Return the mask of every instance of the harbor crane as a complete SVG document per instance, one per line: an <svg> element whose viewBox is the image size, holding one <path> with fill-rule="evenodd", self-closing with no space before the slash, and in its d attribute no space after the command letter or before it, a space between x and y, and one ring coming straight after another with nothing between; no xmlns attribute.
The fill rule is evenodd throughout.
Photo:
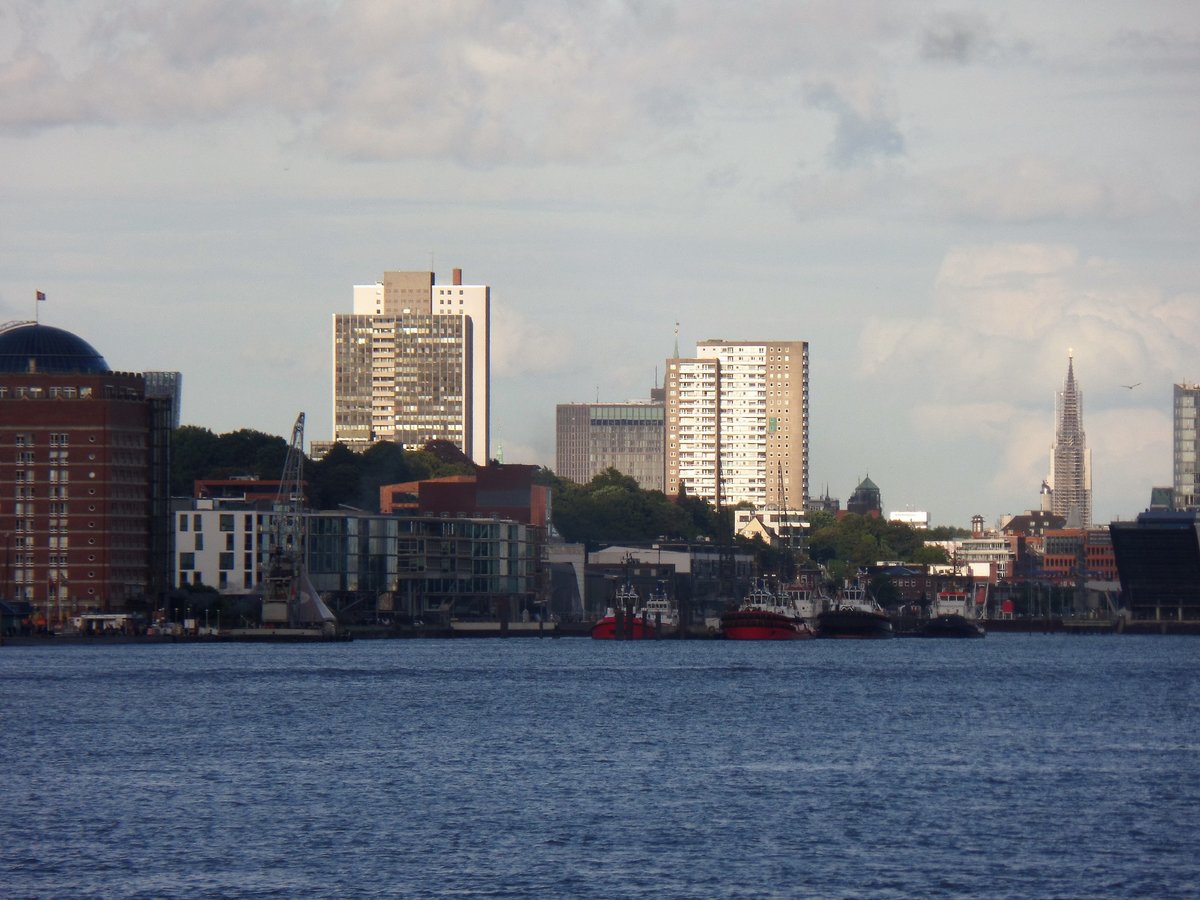
<svg viewBox="0 0 1200 900"><path fill-rule="evenodd" d="M267 572L263 580L263 596L262 619L264 624L298 627L317 625L330 632L336 628L336 618L321 599L309 579L305 562L303 518L304 509L303 452L305 414L301 411L295 423L278 490L273 504Z"/></svg>

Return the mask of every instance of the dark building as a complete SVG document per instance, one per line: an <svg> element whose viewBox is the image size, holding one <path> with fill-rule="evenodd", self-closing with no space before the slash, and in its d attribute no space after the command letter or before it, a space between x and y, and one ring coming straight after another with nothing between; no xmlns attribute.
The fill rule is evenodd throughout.
<svg viewBox="0 0 1200 900"><path fill-rule="evenodd" d="M846 512L867 516L880 517L882 509L881 494L880 490L868 476L856 487L847 502Z"/></svg>
<svg viewBox="0 0 1200 900"><path fill-rule="evenodd" d="M147 607L169 586L172 556L168 488L169 437L177 402L169 391L148 396L145 375L114 371L90 344L68 331L32 322L16 322L0 328L0 533L5 537L4 598L31 603L53 624L85 608L107 611Z"/></svg>
<svg viewBox="0 0 1200 900"><path fill-rule="evenodd" d="M1147 512L1140 514L1135 522L1113 522L1109 528L1122 590L1123 604L1134 620L1173 621L1200 621L1200 513L1190 512Z"/></svg>

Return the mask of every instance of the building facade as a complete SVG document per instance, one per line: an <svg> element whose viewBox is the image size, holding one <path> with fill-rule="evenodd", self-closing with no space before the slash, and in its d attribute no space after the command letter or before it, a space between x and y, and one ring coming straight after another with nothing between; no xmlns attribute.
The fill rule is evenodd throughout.
<svg viewBox="0 0 1200 900"><path fill-rule="evenodd" d="M611 467L635 479L642 489L662 491L664 486L664 405L660 400L644 402L559 404L556 408L556 474L579 484L586 484L596 475Z"/></svg>
<svg viewBox="0 0 1200 900"><path fill-rule="evenodd" d="M0 534L5 535L4 596L43 608L51 626L84 609L105 612L152 607L170 580L169 439L173 414L172 391L149 395L143 374L113 372L97 350L71 332L32 322L19 322L0 328Z"/></svg>
<svg viewBox="0 0 1200 900"><path fill-rule="evenodd" d="M1200 384L1179 383L1174 385L1173 416L1174 420L1173 469L1174 508L1180 510L1191 510L1200 509L1200 478L1197 471L1197 454L1200 449L1200 440L1197 435L1197 409L1200 404Z"/></svg>
<svg viewBox="0 0 1200 900"><path fill-rule="evenodd" d="M490 288L486 285L463 285L461 269L455 269L450 285L438 285L432 272L385 272L381 283L353 287L353 313L333 316L333 440L354 449L364 449L376 441L389 440L417 450L430 440L450 440L478 465L487 464L490 448Z"/></svg>
<svg viewBox="0 0 1200 900"><path fill-rule="evenodd" d="M748 502L758 508L772 506L803 508L808 500L808 378L809 366L807 341L756 342L711 340L698 343L695 357L667 359L665 386L665 492L673 495L681 490L722 506Z"/></svg>
<svg viewBox="0 0 1200 900"><path fill-rule="evenodd" d="M1051 449L1050 472L1047 483L1051 493L1051 512L1064 517L1069 528L1085 528L1090 526L1092 510L1091 459L1082 422L1082 396L1073 372L1073 355L1069 355L1067 374L1063 390L1056 395L1056 435Z"/></svg>

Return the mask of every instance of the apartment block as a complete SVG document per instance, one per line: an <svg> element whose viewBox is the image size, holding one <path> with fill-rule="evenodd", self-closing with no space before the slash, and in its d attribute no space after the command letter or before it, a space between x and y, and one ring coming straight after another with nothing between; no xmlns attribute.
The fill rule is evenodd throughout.
<svg viewBox="0 0 1200 900"><path fill-rule="evenodd" d="M681 490L725 507L745 501L759 507L803 508L809 496L808 467L809 358L807 341L735 341L711 340L698 343L695 357L667 359L665 386L665 491L672 495Z"/></svg>
<svg viewBox="0 0 1200 900"><path fill-rule="evenodd" d="M379 441L394 441L415 450L432 440L448 440L478 464L487 464L490 448L490 287L463 284L461 269L454 269L450 285L438 285L433 272L385 272L381 283L353 287L353 312L333 316L333 440L357 450Z"/></svg>

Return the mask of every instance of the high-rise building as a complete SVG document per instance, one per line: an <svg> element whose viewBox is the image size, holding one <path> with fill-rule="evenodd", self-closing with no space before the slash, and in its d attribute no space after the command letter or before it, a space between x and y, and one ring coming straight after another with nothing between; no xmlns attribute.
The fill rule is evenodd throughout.
<svg viewBox="0 0 1200 900"><path fill-rule="evenodd" d="M353 287L353 313L333 315L333 400L334 440L354 449L362 449L377 441L390 440L415 449L432 440L450 440L477 464L487 464L489 452L490 396L490 288L486 285L463 285L461 269L454 269L451 285L438 285L432 272L385 272L381 283Z"/></svg>
<svg viewBox="0 0 1200 900"><path fill-rule="evenodd" d="M1179 510L1192 510L1200 508L1200 477L1197 470L1197 454L1200 449L1200 441L1197 436L1197 408L1200 404L1200 384L1179 383L1174 385L1174 432L1173 469L1174 507Z"/></svg>
<svg viewBox="0 0 1200 900"><path fill-rule="evenodd" d="M665 492L672 495L680 491L726 506L746 501L760 507L803 508L808 500L808 344L802 341L733 341L711 340L698 343L695 357L667 359L665 387Z"/></svg>
<svg viewBox="0 0 1200 900"><path fill-rule="evenodd" d="M1056 435L1051 449L1050 472L1046 483L1051 491L1051 510L1054 514L1064 516L1068 528L1086 528L1091 524L1092 506L1091 461L1082 421L1082 398L1073 371L1073 353L1069 353L1067 374L1063 390L1056 395Z"/></svg>
<svg viewBox="0 0 1200 900"><path fill-rule="evenodd" d="M0 328L0 532L4 537L4 597L31 604L52 628L84 610L119 611L154 609L171 576L171 524L168 500L168 447L179 378L168 378L171 390L148 384L143 374L112 371L102 356L87 342L65 330L32 322L19 322Z"/></svg>
<svg viewBox="0 0 1200 900"><path fill-rule="evenodd" d="M556 473L561 477L583 484L610 467L634 478L642 489L662 491L664 475L664 404L661 399L640 402L559 404L556 408Z"/></svg>

